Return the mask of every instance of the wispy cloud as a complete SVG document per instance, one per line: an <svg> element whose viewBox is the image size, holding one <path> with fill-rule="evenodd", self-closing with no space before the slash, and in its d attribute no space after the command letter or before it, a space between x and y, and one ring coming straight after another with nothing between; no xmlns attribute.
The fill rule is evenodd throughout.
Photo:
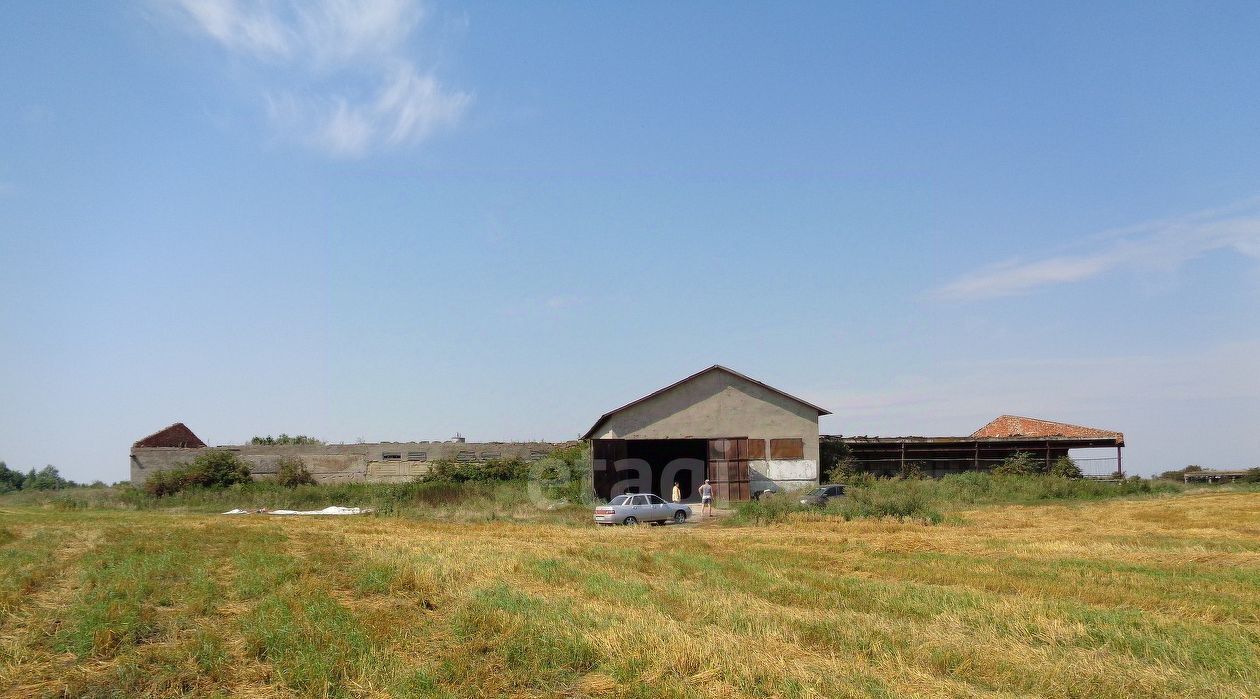
<svg viewBox="0 0 1260 699"><path fill-rule="evenodd" d="M1228 208L1206 211L1176 219L1150 222L1096 236L1086 252L1050 256L1032 260L1013 260L980 269L955 279L932 291L931 296L944 300L975 300L1013 295L1052 285L1078 282L1122 269L1169 270L1209 252L1230 249L1242 254L1260 259L1260 200L1251 200Z"/></svg>
<svg viewBox="0 0 1260 699"><path fill-rule="evenodd" d="M1223 466L1250 466L1256 463L1236 462L1238 454L1255 455L1260 448L1260 434L1252 428L1260 418L1260 340L1252 339L1179 352L1085 357L943 363L922 374L905 374L881 386L828 388L812 395L836 414L824 418L824 432L851 435L967 435L1000 413L1018 414L1124 431L1128 443L1125 462L1145 474L1191 463L1218 463Z"/></svg>
<svg viewBox="0 0 1260 699"><path fill-rule="evenodd" d="M471 94L442 85L431 69L422 68L414 55L417 32L426 18L423 8L414 0L256 0L166 0L162 7L192 33L211 39L232 57L254 67L266 113L279 133L338 157L358 157L396 147L417 145L441 129L456 125L471 103Z"/></svg>

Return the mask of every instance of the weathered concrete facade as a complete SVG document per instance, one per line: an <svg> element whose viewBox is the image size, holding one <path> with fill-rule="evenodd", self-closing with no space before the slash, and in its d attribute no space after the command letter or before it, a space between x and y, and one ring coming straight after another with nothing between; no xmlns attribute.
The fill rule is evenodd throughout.
<svg viewBox="0 0 1260 699"><path fill-rule="evenodd" d="M740 440L740 449L748 448L748 454L734 459L747 462L748 489L753 493L768 489L800 487L819 483L819 417L828 411L724 367L714 366L668 387L602 416L584 437L595 442L618 443L622 440L629 442L628 452L633 458L634 442L641 440ZM729 461L726 454L716 455L711 447L707 461ZM604 453L598 446L594 451Z"/></svg>
<svg viewBox="0 0 1260 699"><path fill-rule="evenodd" d="M131 482L136 485L143 483L152 473L175 468L190 461L200 453L214 449L232 451L249 464L253 475L261 480L275 475L279 460L286 458L300 458L319 483L369 482L382 483L408 481L427 472L432 462L442 460L475 462L501 458L541 459L559 444L542 442L500 442L472 443L455 441L437 442L417 442L310 445L251 445L189 448L132 446L130 462Z"/></svg>

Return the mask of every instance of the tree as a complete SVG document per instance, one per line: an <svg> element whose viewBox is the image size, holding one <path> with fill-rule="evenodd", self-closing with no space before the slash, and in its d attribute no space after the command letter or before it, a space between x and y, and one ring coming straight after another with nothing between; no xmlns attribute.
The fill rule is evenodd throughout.
<svg viewBox="0 0 1260 699"><path fill-rule="evenodd" d="M820 443L820 458L822 471L828 483L847 483L853 480L859 470L857 461L848 445L838 440L825 440Z"/></svg>
<svg viewBox="0 0 1260 699"><path fill-rule="evenodd" d="M1245 474L1240 480L1241 482L1248 483L1260 483L1260 467L1253 467L1255 468L1248 469Z"/></svg>
<svg viewBox="0 0 1260 699"><path fill-rule="evenodd" d="M284 458L278 460L276 482L285 487L295 487L301 485L314 485L316 482L312 475L307 469L304 462L298 458Z"/></svg>
<svg viewBox="0 0 1260 699"><path fill-rule="evenodd" d="M23 473L8 468L4 461L0 461L0 494L20 490L23 484L24 478Z"/></svg>
<svg viewBox="0 0 1260 699"><path fill-rule="evenodd" d="M1037 461L1031 453L1027 452L1016 452L1016 453L1004 459L1002 463L995 467L992 471L994 475L1031 475L1038 472Z"/></svg>
<svg viewBox="0 0 1260 699"><path fill-rule="evenodd" d="M27 490L55 490L76 485L61 477L57 469L50 464L37 471L33 467L23 480L22 489Z"/></svg>

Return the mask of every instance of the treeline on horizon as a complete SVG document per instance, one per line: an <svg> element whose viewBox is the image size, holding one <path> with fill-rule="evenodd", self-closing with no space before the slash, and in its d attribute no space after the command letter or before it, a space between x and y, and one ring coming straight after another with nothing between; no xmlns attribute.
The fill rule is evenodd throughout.
<svg viewBox="0 0 1260 699"><path fill-rule="evenodd" d="M24 490L37 490L41 491L91 487L96 488L108 487L103 481L96 480L88 484L79 483L62 477L56 467L48 465L38 470L32 468L26 473L8 467L5 462L0 461L0 494Z"/></svg>

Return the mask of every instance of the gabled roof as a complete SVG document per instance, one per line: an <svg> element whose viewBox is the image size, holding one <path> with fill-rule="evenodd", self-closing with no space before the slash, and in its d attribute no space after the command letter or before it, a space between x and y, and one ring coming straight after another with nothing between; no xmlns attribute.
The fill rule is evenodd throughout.
<svg viewBox="0 0 1260 699"><path fill-rule="evenodd" d="M814 410L820 415L828 415L832 412L726 367L716 364L696 373L602 415L592 427L583 435L582 439L590 439L605 422L614 415L652 399L680 386L711 372L720 371L761 387Z"/></svg>
<svg viewBox="0 0 1260 699"><path fill-rule="evenodd" d="M1041 438L1062 437L1092 439L1113 439L1120 443L1124 441L1123 433L1076 425L1014 415L1003 415L996 418L972 434L972 438L1005 438L1026 437Z"/></svg>
<svg viewBox="0 0 1260 699"><path fill-rule="evenodd" d="M178 422L141 439L133 444L133 448L152 448L156 447L179 448L202 448L208 446L197 437L189 428L182 423Z"/></svg>

